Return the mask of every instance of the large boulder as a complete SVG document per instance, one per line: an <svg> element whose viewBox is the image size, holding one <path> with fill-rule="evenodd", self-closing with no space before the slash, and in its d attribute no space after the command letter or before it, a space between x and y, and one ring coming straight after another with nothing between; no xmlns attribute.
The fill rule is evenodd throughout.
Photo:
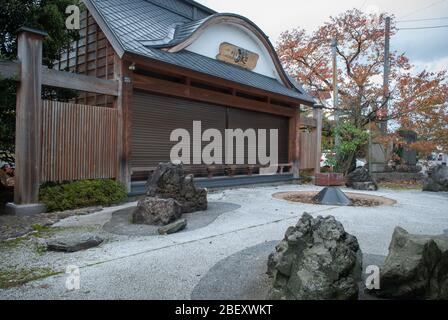
<svg viewBox="0 0 448 320"><path fill-rule="evenodd" d="M137 209L133 213L133 223L137 224L160 225L166 225L171 223L181 217L182 211L181 204L174 199L166 199L154 197L147 197L138 202Z"/></svg>
<svg viewBox="0 0 448 320"><path fill-rule="evenodd" d="M444 235L436 236L416 235L410 234L404 229L397 227L394 231L389 249L389 253L380 272L380 290L371 290L369 292L382 298L403 299L448 299L448 236Z"/></svg>
<svg viewBox="0 0 448 320"><path fill-rule="evenodd" d="M431 170L428 175L424 182L423 191L431 191L433 192L448 191L448 167L443 165L439 165L431 169Z"/></svg>
<svg viewBox="0 0 448 320"><path fill-rule="evenodd" d="M365 190L376 190L379 188L378 187L375 181L372 177L367 169L363 167L358 167L353 171L349 173L346 177L346 186L354 189Z"/></svg>
<svg viewBox="0 0 448 320"><path fill-rule="evenodd" d="M148 180L147 185L147 197L171 198L177 200L180 204L182 213L188 213L207 209L207 189L198 188L194 185L193 176L191 175L185 175L183 168L181 164L165 163L160 163Z"/></svg>
<svg viewBox="0 0 448 320"><path fill-rule="evenodd" d="M273 278L273 286L270 293L271 299L298 299L302 300L327 299L358 299L358 283L361 279L362 263L362 254L356 237L346 233L341 223L331 216L324 218L320 216L314 219L310 214L304 213L297 225L288 229L283 240L269 257L268 262L268 272Z"/></svg>

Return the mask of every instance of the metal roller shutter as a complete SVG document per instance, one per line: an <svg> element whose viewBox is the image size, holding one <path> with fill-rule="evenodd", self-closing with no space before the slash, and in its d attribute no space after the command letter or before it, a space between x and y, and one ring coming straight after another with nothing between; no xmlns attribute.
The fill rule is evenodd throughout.
<svg viewBox="0 0 448 320"><path fill-rule="evenodd" d="M269 156L269 129L278 129L278 159L279 163L288 163L288 149L289 127L289 118L265 113L263 113L233 108L229 108L228 117L228 127L231 129L235 129L239 128L243 130L250 128L257 129L267 129L267 153ZM244 156L246 164L247 162L248 150L246 150Z"/></svg>
<svg viewBox="0 0 448 320"><path fill-rule="evenodd" d="M170 142L170 133L177 128L187 129L190 133L191 138L193 138L192 129L193 121L202 121L202 131L211 128L219 129L224 139L224 131L226 127L230 129L279 129L279 163L288 163L288 142L289 122L287 117L280 116L204 103L171 97L155 95L134 90L132 113L132 145L131 168L142 168L155 167L158 163L169 161L171 148L178 142ZM209 142L202 142L203 148ZM247 149L246 151L245 162L247 164Z"/></svg>
<svg viewBox="0 0 448 320"><path fill-rule="evenodd" d="M133 97L132 120L132 145L131 168L152 167L156 166L161 162L165 162L170 160L170 154L171 148L178 142L170 142L170 135L173 130L180 128L187 129L190 133L191 140L193 138L192 129L193 125L193 121L202 121L202 131L211 128L219 129L223 134L226 124L226 107L202 103L188 100L156 95L135 91ZM203 146L208 143L202 143Z"/></svg>

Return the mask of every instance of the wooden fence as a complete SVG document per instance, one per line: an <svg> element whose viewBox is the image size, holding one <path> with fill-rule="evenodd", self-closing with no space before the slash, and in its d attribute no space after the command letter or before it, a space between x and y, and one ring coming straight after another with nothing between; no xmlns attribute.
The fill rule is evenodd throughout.
<svg viewBox="0 0 448 320"><path fill-rule="evenodd" d="M118 173L118 110L115 109L43 100L42 105L41 128L41 169L40 178L41 182L54 181L54 182L71 181L85 179L116 178Z"/></svg>
<svg viewBox="0 0 448 320"><path fill-rule="evenodd" d="M315 169L316 165L316 161L317 153L312 151L316 150L317 140L316 128L314 128L308 131L304 131L300 132L300 169L302 170Z"/></svg>

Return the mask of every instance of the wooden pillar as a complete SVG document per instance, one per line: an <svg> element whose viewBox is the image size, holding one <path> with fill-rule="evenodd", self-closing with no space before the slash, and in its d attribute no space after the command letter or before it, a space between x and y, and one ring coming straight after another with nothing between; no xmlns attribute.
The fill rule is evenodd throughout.
<svg viewBox="0 0 448 320"><path fill-rule="evenodd" d="M316 146L315 153L316 151L315 166L315 173L320 173L320 161L322 154L322 149L321 151L322 145L322 114L323 106L320 104L315 104L313 108L313 117L316 121Z"/></svg>
<svg viewBox="0 0 448 320"><path fill-rule="evenodd" d="M292 163L292 166L294 178L299 178L300 162L300 106L297 106L294 113L294 116L290 118L289 123L289 162Z"/></svg>
<svg viewBox="0 0 448 320"><path fill-rule="evenodd" d="M115 100L115 107L119 110L118 125L119 130L118 145L118 159L119 163L118 168L118 179L127 186L129 192L131 188L131 169L130 165L131 145L132 141L131 140L131 108L133 89L133 66L130 62L122 60L115 54L114 63L114 69L115 79L119 81L119 91L118 96Z"/></svg>
<svg viewBox="0 0 448 320"><path fill-rule="evenodd" d="M26 214L43 212L45 207L37 204L38 200L40 181L40 128L41 94L42 54L42 40L47 34L41 31L28 28L20 28L18 35L18 58L20 65L20 77L17 91L16 112L15 174L14 204L8 204L8 209L14 213L22 213Z"/></svg>

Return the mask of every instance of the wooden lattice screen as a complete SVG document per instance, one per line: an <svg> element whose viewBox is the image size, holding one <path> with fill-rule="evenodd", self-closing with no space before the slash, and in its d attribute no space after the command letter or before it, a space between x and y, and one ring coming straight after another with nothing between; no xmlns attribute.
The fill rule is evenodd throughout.
<svg viewBox="0 0 448 320"><path fill-rule="evenodd" d="M116 178L118 171L118 140L118 113L116 109L50 101L42 101L41 126L41 182L52 181L56 182L89 179L95 179Z"/></svg>

